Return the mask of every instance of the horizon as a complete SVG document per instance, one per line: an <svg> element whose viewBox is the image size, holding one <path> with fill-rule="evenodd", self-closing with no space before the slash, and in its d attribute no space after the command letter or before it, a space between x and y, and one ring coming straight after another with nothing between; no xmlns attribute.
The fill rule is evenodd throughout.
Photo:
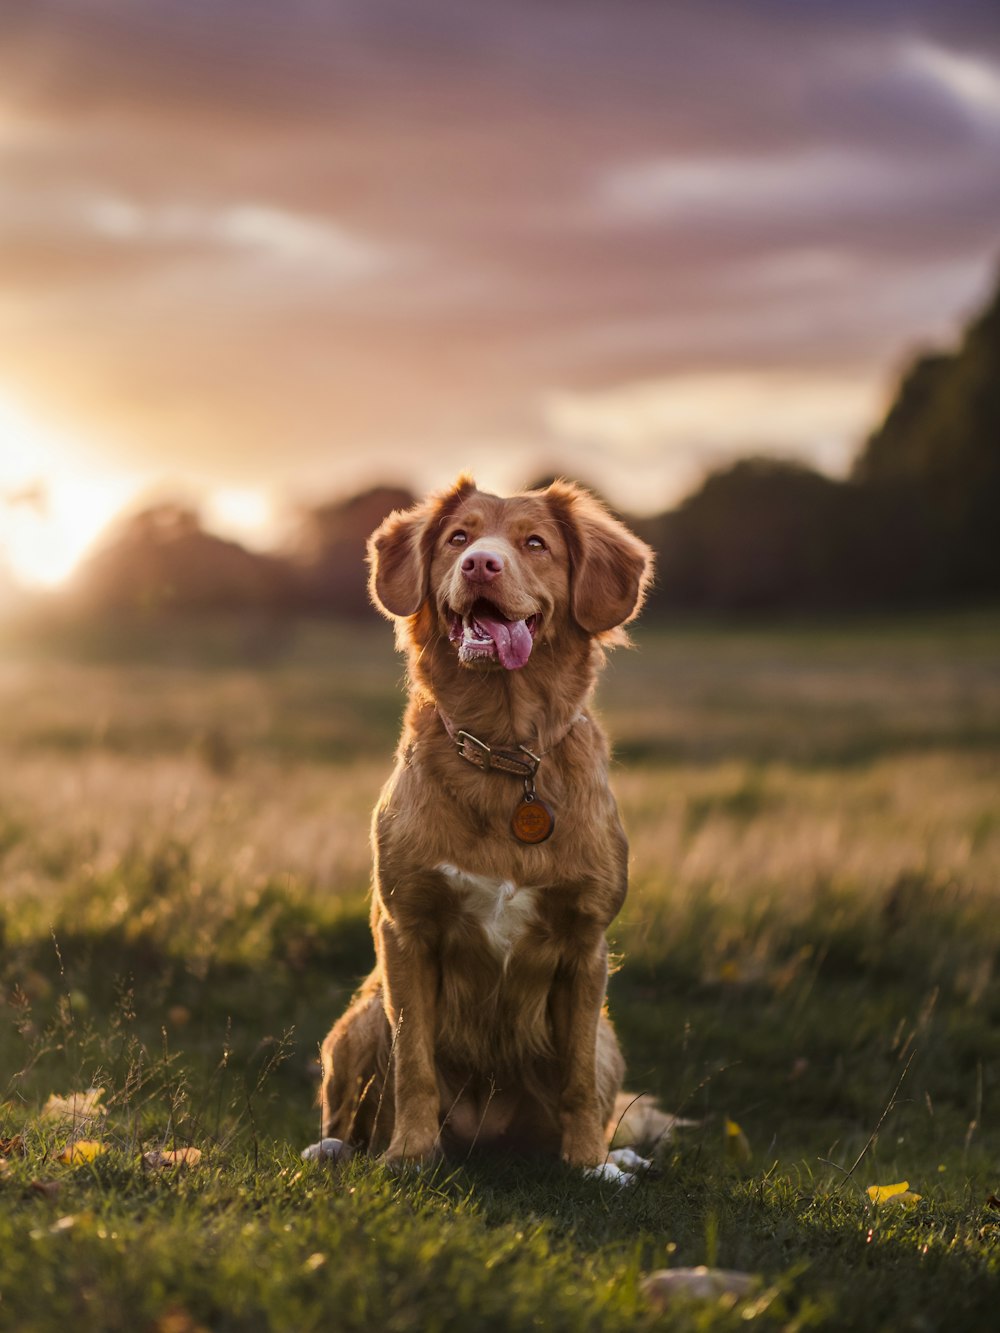
<svg viewBox="0 0 1000 1333"><path fill-rule="evenodd" d="M591 0L569 11L520 2L500 8L432 1L417 16L400 0L342 0L328 11L294 0L280 12L225 0L139 12L122 0L42 0L29 15L0 20L4 118L0 135L0 582L58 587L117 515L169 496L198 507L207 528L261 550L274 547L297 504L356 494L388 477L419 495L470 469L484 488L505 493L551 471L572 475L639 517L672 509L710 471L752 454L793 459L840 478L884 413L906 364L919 350L954 346L964 324L991 296L1000 251L1000 12L984 0L882 0L806 9L787 0L649 8Z"/></svg>

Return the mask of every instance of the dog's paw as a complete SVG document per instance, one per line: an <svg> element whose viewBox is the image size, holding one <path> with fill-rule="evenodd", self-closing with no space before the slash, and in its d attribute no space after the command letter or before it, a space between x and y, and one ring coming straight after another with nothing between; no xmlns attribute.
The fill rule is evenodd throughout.
<svg viewBox="0 0 1000 1333"><path fill-rule="evenodd" d="M350 1157L352 1151L343 1141L337 1138L323 1138L317 1143L312 1144L303 1149L300 1155L303 1161L337 1163Z"/></svg>
<svg viewBox="0 0 1000 1333"><path fill-rule="evenodd" d="M630 1148L621 1148L610 1151L604 1161L597 1166L586 1169L584 1173L585 1178L602 1180L622 1186L635 1184L640 1174L649 1170L652 1164L649 1160L641 1156Z"/></svg>
<svg viewBox="0 0 1000 1333"><path fill-rule="evenodd" d="M584 1177L589 1180L599 1180L622 1187L635 1184L638 1178L636 1174L623 1170L611 1160L605 1160L596 1166L585 1169Z"/></svg>
<svg viewBox="0 0 1000 1333"><path fill-rule="evenodd" d="M649 1170L653 1164L650 1160L641 1156L630 1147L612 1149L608 1154L608 1161L627 1173L641 1173Z"/></svg>
<svg viewBox="0 0 1000 1333"><path fill-rule="evenodd" d="M444 1155L439 1143L435 1142L422 1150L416 1151L395 1148L391 1144L382 1159L389 1170L395 1173L400 1173L430 1169L443 1161Z"/></svg>

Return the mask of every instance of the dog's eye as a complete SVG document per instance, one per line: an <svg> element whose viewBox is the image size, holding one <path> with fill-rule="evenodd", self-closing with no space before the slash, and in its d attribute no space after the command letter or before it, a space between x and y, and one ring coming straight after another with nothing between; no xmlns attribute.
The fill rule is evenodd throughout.
<svg viewBox="0 0 1000 1333"><path fill-rule="evenodd" d="M539 535L533 534L527 538L525 544L529 549L538 550L546 550L546 543Z"/></svg>
<svg viewBox="0 0 1000 1333"><path fill-rule="evenodd" d="M456 530L449 538L449 544L455 547L459 547L465 545L468 539L466 532L463 530Z"/></svg>

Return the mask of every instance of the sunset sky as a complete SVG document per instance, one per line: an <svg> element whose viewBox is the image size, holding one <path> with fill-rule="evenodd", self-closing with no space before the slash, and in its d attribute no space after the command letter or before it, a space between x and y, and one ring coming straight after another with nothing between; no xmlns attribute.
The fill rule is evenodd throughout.
<svg viewBox="0 0 1000 1333"><path fill-rule="evenodd" d="M648 512L674 504L707 468L746 452L779 453L840 473L883 408L907 356L928 343L949 342L988 296L1000 265L1000 5L991 0L407 0L17 0L0 10L0 562L24 582L57 582L109 517L127 504L167 494L199 502L210 525L260 544L277 539L288 507L388 480L423 490L468 467L489 487L508 490L554 468L593 483L621 507Z"/></svg>

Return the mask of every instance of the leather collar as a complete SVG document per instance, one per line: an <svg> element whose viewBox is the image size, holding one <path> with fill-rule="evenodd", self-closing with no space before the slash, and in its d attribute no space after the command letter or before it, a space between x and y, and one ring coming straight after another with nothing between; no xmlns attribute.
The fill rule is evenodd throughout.
<svg viewBox="0 0 1000 1333"><path fill-rule="evenodd" d="M457 753L468 762L484 771L498 771L514 775L530 781L537 773L541 760L563 741L576 724L587 721L586 716L582 711L574 717L567 727L548 749L537 753L525 745L519 744L516 750L500 749L482 740L466 730L457 728L438 706L437 712L448 735L455 745Z"/></svg>

